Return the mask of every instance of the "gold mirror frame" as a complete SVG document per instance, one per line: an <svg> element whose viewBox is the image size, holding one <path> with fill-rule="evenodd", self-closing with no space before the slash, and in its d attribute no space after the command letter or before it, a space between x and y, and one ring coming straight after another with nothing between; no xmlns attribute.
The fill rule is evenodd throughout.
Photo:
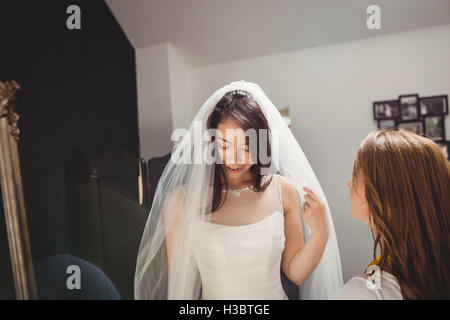
<svg viewBox="0 0 450 320"><path fill-rule="evenodd" d="M2 192L2 196L11 261L16 298L20 300L33 299L37 299L37 295L28 230L20 167L17 141L19 140L19 130L17 124L19 117L14 110L16 103L15 93L21 88L15 81L0 82L0 187Z"/></svg>

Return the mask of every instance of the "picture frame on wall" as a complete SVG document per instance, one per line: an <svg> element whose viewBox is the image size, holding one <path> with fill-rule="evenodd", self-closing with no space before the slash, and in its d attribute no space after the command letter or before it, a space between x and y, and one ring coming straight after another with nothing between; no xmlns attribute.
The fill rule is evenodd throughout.
<svg viewBox="0 0 450 320"><path fill-rule="evenodd" d="M407 95L400 95L399 97L400 111L400 116L401 120L406 121L414 120L418 119L419 115L419 98L418 94L411 94Z"/></svg>
<svg viewBox="0 0 450 320"><path fill-rule="evenodd" d="M448 108L448 96L446 95L441 95L439 96L422 97L419 99L420 113L422 116L433 115L447 115L449 111Z"/></svg>
<svg viewBox="0 0 450 320"><path fill-rule="evenodd" d="M424 122L421 120L411 120L409 121L399 121L397 124L398 129L400 129L414 132L415 133L421 135L423 135L425 131L424 128Z"/></svg>
<svg viewBox="0 0 450 320"><path fill-rule="evenodd" d="M424 123L425 133L427 137L433 140L437 140L444 141L445 139L445 132L444 117L445 116L442 115L438 116L426 116L424 119Z"/></svg>
<svg viewBox="0 0 450 320"><path fill-rule="evenodd" d="M436 142L440 147L443 152L445 157L449 160L450 160L450 156L449 149L450 141L436 141Z"/></svg>
<svg viewBox="0 0 450 320"><path fill-rule="evenodd" d="M396 120L394 119L386 119L382 120L378 120L378 129L385 130L395 130L396 128Z"/></svg>
<svg viewBox="0 0 450 320"><path fill-rule="evenodd" d="M420 135L432 140L439 145L448 159L450 150L450 141L446 140L445 118L449 113L448 94L437 95L421 97L417 94L406 94L404 95L399 95L397 100L393 99L387 100L379 100L372 103L373 116L379 130L406 130Z"/></svg>
<svg viewBox="0 0 450 320"><path fill-rule="evenodd" d="M379 101L373 102L373 107L374 119L378 120L399 118L400 113L400 109L399 100L388 100L384 101Z"/></svg>

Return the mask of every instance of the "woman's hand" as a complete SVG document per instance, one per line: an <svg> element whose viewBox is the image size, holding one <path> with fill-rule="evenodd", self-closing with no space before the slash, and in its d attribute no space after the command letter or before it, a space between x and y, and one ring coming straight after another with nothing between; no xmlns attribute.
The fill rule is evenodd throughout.
<svg viewBox="0 0 450 320"><path fill-rule="evenodd" d="M325 208L323 204L311 189L305 187L303 188L306 193L304 197L303 212L303 216L304 220L308 225L311 229L311 233L317 236L324 237L324 239L328 239L328 226Z"/></svg>

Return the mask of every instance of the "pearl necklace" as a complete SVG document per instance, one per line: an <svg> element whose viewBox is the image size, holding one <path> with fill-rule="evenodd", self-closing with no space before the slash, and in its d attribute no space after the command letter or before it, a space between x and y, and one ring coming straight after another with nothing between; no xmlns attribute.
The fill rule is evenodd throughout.
<svg viewBox="0 0 450 320"><path fill-rule="evenodd" d="M222 190L222 192L227 192L233 195L234 196L240 196L241 191L253 190L254 188L254 186L253 185L242 188L234 189Z"/></svg>

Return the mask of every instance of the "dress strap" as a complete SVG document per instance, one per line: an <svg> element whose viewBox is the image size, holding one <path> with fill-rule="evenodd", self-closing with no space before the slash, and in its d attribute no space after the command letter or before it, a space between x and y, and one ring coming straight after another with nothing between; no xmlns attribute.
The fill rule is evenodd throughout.
<svg viewBox="0 0 450 320"><path fill-rule="evenodd" d="M277 174L275 176L277 180L276 182L277 182L278 195L280 203L281 211L284 215L284 211L282 198L281 181L281 175Z"/></svg>

